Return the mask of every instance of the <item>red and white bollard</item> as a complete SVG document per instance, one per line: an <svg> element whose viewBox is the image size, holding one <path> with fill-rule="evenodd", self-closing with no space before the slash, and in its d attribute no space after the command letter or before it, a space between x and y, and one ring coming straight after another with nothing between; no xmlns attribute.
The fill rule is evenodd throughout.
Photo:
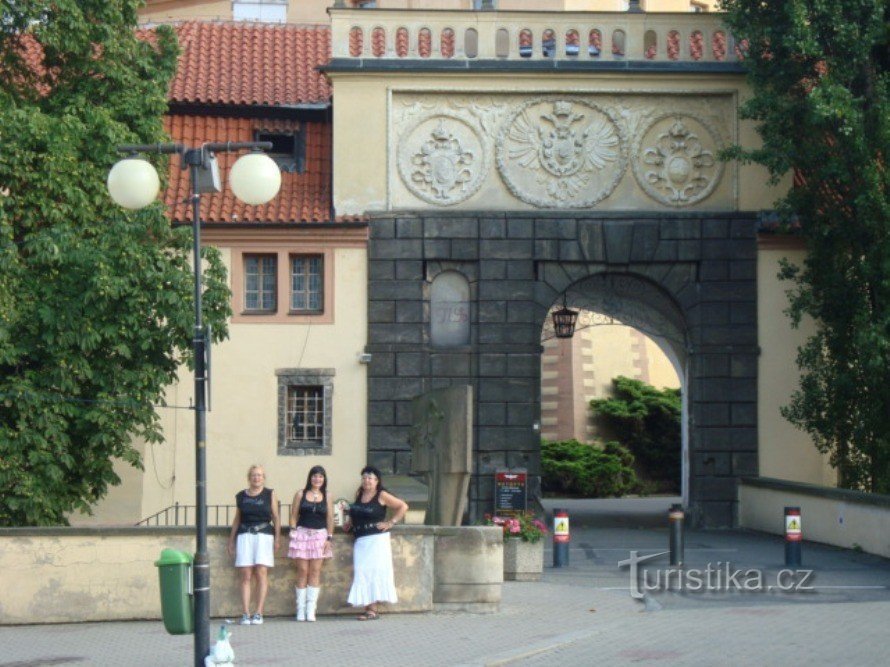
<svg viewBox="0 0 890 667"><path fill-rule="evenodd" d="M567 509L554 509L553 530L553 567L559 567L568 566L569 562L569 545L570 541L569 518Z"/></svg>
<svg viewBox="0 0 890 667"><path fill-rule="evenodd" d="M785 565L789 567L797 567L801 566L801 551L802 533L801 514L800 507L784 507L785 531Z"/></svg>

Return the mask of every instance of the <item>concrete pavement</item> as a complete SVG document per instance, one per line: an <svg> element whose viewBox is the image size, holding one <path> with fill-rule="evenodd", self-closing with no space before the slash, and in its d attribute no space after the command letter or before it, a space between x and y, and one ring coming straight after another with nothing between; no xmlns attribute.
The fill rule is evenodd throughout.
<svg viewBox="0 0 890 667"><path fill-rule="evenodd" d="M644 499L611 505L585 505L573 508L571 566L557 571L547 566L541 583L505 582L501 612L483 615L447 612L383 616L379 621L360 623L350 618L322 618L313 625L275 617L256 627L232 626L236 665L299 665L308 662L339 666L564 665L623 664L731 665L887 665L886 630L890 622L890 560L805 542L804 567L813 569L806 591L738 591L722 585L712 592L652 590L641 600L631 598L628 569L616 565L634 549L641 555L667 550L667 528L663 521L668 499ZM0 667L35 667L45 665L191 665L192 637L169 637L157 621L0 628ZM705 570L709 564L730 563L732 568L761 571L767 584L783 567L783 543L778 537L735 531L731 532L696 532L687 534L686 570ZM667 570L665 557L649 562L650 572ZM550 548L545 553L545 567L552 563Z"/></svg>

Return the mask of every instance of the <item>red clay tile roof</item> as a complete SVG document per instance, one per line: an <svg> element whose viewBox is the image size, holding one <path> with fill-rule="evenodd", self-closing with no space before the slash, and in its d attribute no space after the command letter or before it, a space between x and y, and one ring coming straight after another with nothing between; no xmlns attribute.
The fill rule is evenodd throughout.
<svg viewBox="0 0 890 667"><path fill-rule="evenodd" d="M280 25L244 22L217 22L189 21L177 25L176 29L182 51L176 76L171 83L169 95L170 102L210 104L265 105L269 106L327 103L330 99L330 88L326 79L316 68L330 61L330 29L325 26Z"/></svg>
<svg viewBox="0 0 890 667"><path fill-rule="evenodd" d="M226 182L229 169L238 156L234 154L217 154L223 188L222 192L202 197L201 206L202 222L216 223L223 222L272 223L325 222L330 220L331 137L330 126L326 123L203 116L170 115L165 118L165 128L173 141L193 146L212 141L253 141L255 129L287 130L302 127L306 134L306 167L303 174L282 172L282 185L279 195L266 205L250 206L235 198ZM175 155L170 164L168 188L163 196L171 218L176 222L191 221L191 205L183 202L189 195L189 174L180 168L179 157Z"/></svg>

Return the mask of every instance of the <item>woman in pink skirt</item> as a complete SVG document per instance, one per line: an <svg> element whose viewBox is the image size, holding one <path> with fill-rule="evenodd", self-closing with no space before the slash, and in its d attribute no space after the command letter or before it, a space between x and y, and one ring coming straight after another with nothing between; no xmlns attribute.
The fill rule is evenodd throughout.
<svg viewBox="0 0 890 667"><path fill-rule="evenodd" d="M322 466L314 466L309 471L305 488L297 492L293 498L290 517L290 539L288 557L295 560L297 568L296 603L296 621L315 621L317 600L320 590L320 577L323 561L332 557L332 539L334 527L334 519L332 503L326 492L326 472Z"/></svg>

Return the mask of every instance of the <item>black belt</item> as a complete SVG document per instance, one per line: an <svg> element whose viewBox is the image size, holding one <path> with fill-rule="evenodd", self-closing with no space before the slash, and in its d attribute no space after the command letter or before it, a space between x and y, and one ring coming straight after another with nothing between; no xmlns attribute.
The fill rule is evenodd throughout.
<svg viewBox="0 0 890 667"><path fill-rule="evenodd" d="M243 525L239 525L239 534L247 533L256 534L260 533L267 528L272 528L272 522L265 522L265 523L254 525L249 526Z"/></svg>
<svg viewBox="0 0 890 667"><path fill-rule="evenodd" d="M379 530L377 527L377 523L363 524L354 526L354 530Z"/></svg>

